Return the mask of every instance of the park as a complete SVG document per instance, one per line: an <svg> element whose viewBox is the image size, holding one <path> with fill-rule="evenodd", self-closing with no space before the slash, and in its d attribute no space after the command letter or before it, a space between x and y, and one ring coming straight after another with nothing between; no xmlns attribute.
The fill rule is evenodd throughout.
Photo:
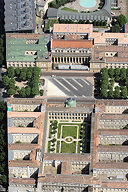
<svg viewBox="0 0 128 192"><path fill-rule="evenodd" d="M67 122L63 121L64 122L53 120L55 121L50 121L49 128L48 148L48 152L53 153L85 153L89 151L90 150L89 146L90 134L90 122L86 122L76 121Z"/></svg>

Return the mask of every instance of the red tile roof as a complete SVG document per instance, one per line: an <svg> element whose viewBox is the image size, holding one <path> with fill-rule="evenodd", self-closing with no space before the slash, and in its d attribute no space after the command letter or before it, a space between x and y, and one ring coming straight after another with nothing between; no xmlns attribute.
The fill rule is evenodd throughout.
<svg viewBox="0 0 128 192"><path fill-rule="evenodd" d="M52 48L60 48L58 47L63 48L91 48L92 46L92 41L90 40L70 40L56 39L58 40L53 40L52 43Z"/></svg>

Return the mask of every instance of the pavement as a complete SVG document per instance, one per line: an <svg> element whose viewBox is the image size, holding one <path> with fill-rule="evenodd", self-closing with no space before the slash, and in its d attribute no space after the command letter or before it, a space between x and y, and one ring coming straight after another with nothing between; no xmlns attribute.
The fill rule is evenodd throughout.
<svg viewBox="0 0 128 192"><path fill-rule="evenodd" d="M50 97L57 96L57 97L61 96L62 97L68 96L79 97L93 97L93 86L87 79L83 77L84 78L76 77L47 77L47 96Z"/></svg>
<svg viewBox="0 0 128 192"><path fill-rule="evenodd" d="M58 77L61 76L59 77L65 76L63 77L67 76L72 77L70 76L81 77L79 76L84 77L93 77L94 75L94 73L90 72L86 71L88 72L78 71L80 72L76 71L68 71L70 70L66 71L67 70L64 71L54 70L50 72L42 72L41 77L42 79L47 76L52 76L53 75Z"/></svg>

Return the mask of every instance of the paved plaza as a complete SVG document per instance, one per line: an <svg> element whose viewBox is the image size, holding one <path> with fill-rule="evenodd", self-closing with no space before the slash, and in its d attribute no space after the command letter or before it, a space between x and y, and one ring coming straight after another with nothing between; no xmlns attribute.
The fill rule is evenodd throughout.
<svg viewBox="0 0 128 192"><path fill-rule="evenodd" d="M80 4L80 0L76 0L76 1L69 3L65 4L65 5L60 7L59 9L61 9L65 7L76 10L78 10L78 12L85 11L93 11L97 10L99 6L100 0L96 0L97 2L95 6L90 8L82 7Z"/></svg>
<svg viewBox="0 0 128 192"><path fill-rule="evenodd" d="M73 77L72 78L66 77L52 77L47 79L47 96L66 96L83 97L92 97L93 95L93 87L92 83L85 78Z"/></svg>

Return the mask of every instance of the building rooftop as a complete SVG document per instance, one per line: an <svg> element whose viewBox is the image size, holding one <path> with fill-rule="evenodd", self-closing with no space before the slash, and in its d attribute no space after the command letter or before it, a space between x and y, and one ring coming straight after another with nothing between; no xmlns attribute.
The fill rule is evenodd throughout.
<svg viewBox="0 0 128 192"><path fill-rule="evenodd" d="M99 162L101 163L96 163L94 166L94 168L101 169L127 169L128 171L128 166L127 162L115 162L117 163L113 162L105 162L103 163Z"/></svg>
<svg viewBox="0 0 128 192"><path fill-rule="evenodd" d="M16 118L23 117L27 117L25 118L33 117L37 118L38 117L41 115L41 112L13 112L9 111L7 113L9 118L10 117L15 117L13 118L18 117Z"/></svg>
<svg viewBox="0 0 128 192"><path fill-rule="evenodd" d="M53 153L46 153L48 154L44 154L44 158L42 159L47 160L55 160L67 162L70 161L85 161L89 162L91 159L90 154L87 154L87 153L83 155L77 154L67 154L55 153L57 154Z"/></svg>
<svg viewBox="0 0 128 192"><path fill-rule="evenodd" d="M88 49L92 47L92 41L88 40L70 40L56 39L55 41L55 38L52 42L52 47L53 49L61 47L59 48L88 48Z"/></svg>
<svg viewBox="0 0 128 192"><path fill-rule="evenodd" d="M117 135L117 136L120 135L128 135L128 130L126 129L114 129L116 130L112 129L102 129L104 130L101 129L99 130L98 131L98 135L114 135L112 136Z"/></svg>
<svg viewBox="0 0 128 192"><path fill-rule="evenodd" d="M13 144L9 144L8 147L9 150L31 150L36 149L40 146L38 144L24 143L15 143Z"/></svg>
<svg viewBox="0 0 128 192"><path fill-rule="evenodd" d="M126 146L118 146L120 145L116 146L111 146L113 145L109 146L105 146L101 145L103 146L98 146L97 149L98 152L128 152L128 147Z"/></svg>
<svg viewBox="0 0 128 192"><path fill-rule="evenodd" d="M115 188L124 189L128 189L128 182L124 181L118 182L120 181L103 181L101 185L102 187L109 188Z"/></svg>
<svg viewBox="0 0 128 192"><path fill-rule="evenodd" d="M8 32L25 31L30 31L35 30L36 24L35 7L35 5L34 0L27 0L23 1L19 0L4 0L5 6L4 5L5 13L4 11L5 16L5 20L4 18L5 24L5 31Z"/></svg>
<svg viewBox="0 0 128 192"><path fill-rule="evenodd" d="M37 128L33 127L8 127L8 133L15 133L19 134L17 133L21 134L19 133L30 134L39 134L40 132L41 131Z"/></svg>
<svg viewBox="0 0 128 192"><path fill-rule="evenodd" d="M33 167L39 167L40 165L39 161L35 161L25 160L12 160L8 161L8 166L11 167L28 167L26 166Z"/></svg>
<svg viewBox="0 0 128 192"><path fill-rule="evenodd" d="M80 34L91 33L93 32L93 25L91 24L54 24L53 29L53 34L55 33L62 34L60 33L65 34L65 33L68 34L78 34L76 35Z"/></svg>
<svg viewBox="0 0 128 192"><path fill-rule="evenodd" d="M117 38L118 42L118 45L123 45L128 44L128 33L104 33L100 32L96 33L98 32L95 32L88 34L88 38L90 39L94 39L94 44L97 45L95 44L99 45L102 44L106 44L106 39L114 39L116 40Z"/></svg>
<svg viewBox="0 0 128 192"><path fill-rule="evenodd" d="M100 120L113 120L111 121L116 120L127 120L128 119L128 115L126 114L103 114L100 116Z"/></svg>
<svg viewBox="0 0 128 192"><path fill-rule="evenodd" d="M31 178L9 178L9 183L12 184L24 184L35 185L35 179Z"/></svg>
<svg viewBox="0 0 128 192"><path fill-rule="evenodd" d="M31 34L27 34L21 33L23 34L6 34L6 59L7 63L9 61L27 61L36 62L34 61L39 60L43 61L47 60L48 56L48 51L49 35L45 34L39 35ZM36 43L28 43L26 42L30 40L36 40ZM31 54L27 54L28 51L32 51ZM34 54L33 52L34 50Z"/></svg>
<svg viewBox="0 0 128 192"><path fill-rule="evenodd" d="M32 105L42 104L43 100L42 99L38 99L34 98L35 99L31 98L27 99L28 98L20 98L20 100L17 98L12 98L14 99L10 98L8 100L8 104L19 104Z"/></svg>

